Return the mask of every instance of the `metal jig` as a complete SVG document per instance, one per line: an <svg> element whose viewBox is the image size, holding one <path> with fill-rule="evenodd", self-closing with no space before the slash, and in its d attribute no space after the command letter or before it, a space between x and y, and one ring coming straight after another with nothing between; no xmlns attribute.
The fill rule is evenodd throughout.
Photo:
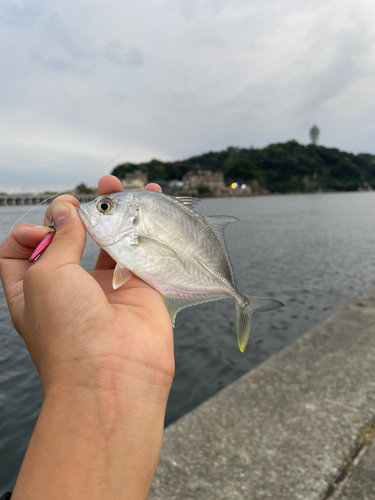
<svg viewBox="0 0 375 500"><path fill-rule="evenodd" d="M50 225L47 227L51 229L51 230L42 240L36 248L29 259L27 260L31 263L36 261L39 258L42 253L49 245L52 241L55 234L55 223L52 216L50 218Z"/></svg>

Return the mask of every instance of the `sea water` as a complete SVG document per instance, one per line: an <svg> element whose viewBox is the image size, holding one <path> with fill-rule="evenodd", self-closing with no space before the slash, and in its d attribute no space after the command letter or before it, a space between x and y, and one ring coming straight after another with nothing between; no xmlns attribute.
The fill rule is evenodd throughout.
<svg viewBox="0 0 375 500"><path fill-rule="evenodd" d="M205 199L198 204L198 211L204 215L230 215L239 218L241 222L230 224L226 230L226 239L239 290L244 294L280 299L285 305L284 309L253 315L251 336L246 351L242 354L237 347L235 303L229 299L187 308L178 314L174 334L175 342L176 374L168 404L166 419L167 425L175 420L271 356L360 295L375 286L375 192L346 193ZM42 395L39 378L21 338L14 331L6 304L4 293L0 287L0 493L12 488L42 404ZM28 208L23 206L0 207L0 240L6 237L11 226ZM96 244L89 237L81 264L87 270L93 269L98 252ZM24 219L41 225L45 208L39 206Z"/></svg>

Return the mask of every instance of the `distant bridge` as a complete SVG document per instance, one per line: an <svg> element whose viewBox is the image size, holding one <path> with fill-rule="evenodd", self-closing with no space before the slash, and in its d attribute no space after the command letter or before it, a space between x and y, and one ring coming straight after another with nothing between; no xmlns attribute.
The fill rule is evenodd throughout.
<svg viewBox="0 0 375 500"><path fill-rule="evenodd" d="M49 195L34 195L0 195L0 206L13 205L36 205L45 201L51 196ZM80 203L91 201L97 197L97 194L79 194L74 196L79 200ZM51 197L46 203L51 203L55 197Z"/></svg>

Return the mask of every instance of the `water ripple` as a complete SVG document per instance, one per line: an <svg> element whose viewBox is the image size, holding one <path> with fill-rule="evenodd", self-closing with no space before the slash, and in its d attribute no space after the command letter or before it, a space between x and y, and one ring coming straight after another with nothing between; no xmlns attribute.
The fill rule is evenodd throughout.
<svg viewBox="0 0 375 500"><path fill-rule="evenodd" d="M285 302L286 308L254 316L250 340L246 352L242 355L237 348L235 304L230 300L204 304L181 311L177 317L175 335L176 374L168 404L166 422L170 423L287 345L361 294L375 286L375 261L372 256L375 240L375 192L288 196L282 196L204 200L199 205L200 213L208 215L225 214L238 217L242 222L229 225L226 233L229 251L240 291L247 294L275 298ZM42 393L38 376L22 341L12 327L3 291L0 287L0 387L0 492L12 487L39 412L42 400ZM0 207L0 237L5 238L11 225L25 211L25 207ZM92 270L98 251L96 245L89 238L82 261L83 268ZM42 224L44 210L41 206L27 216L27 221Z"/></svg>

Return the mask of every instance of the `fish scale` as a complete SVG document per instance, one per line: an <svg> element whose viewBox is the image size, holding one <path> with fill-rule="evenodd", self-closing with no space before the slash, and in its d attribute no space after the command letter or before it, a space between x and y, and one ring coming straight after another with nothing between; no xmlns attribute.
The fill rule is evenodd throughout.
<svg viewBox="0 0 375 500"><path fill-rule="evenodd" d="M224 237L224 230L227 225L238 220L228 216L211 216L204 218L193 209L198 200L187 196L175 197L148 190L132 190L102 196L89 203L80 205L78 212L88 232L97 244L107 252L117 263L113 277L113 288L117 288L131 279L133 273L162 294L173 325L177 314L183 308L201 303L228 298L234 299L237 312L237 337L239 348L243 352L247 344L251 327L251 315L255 312L269 311L283 307L282 303L273 299L253 297L241 294L237 289Z"/></svg>

